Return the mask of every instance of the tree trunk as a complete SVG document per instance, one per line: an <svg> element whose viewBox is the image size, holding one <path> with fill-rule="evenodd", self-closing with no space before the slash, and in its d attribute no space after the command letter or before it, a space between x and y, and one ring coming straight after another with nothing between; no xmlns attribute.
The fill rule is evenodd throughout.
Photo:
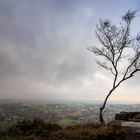
<svg viewBox="0 0 140 140"><path fill-rule="evenodd" d="M100 116L99 114L100 123L104 123L103 114L103 107L100 107Z"/></svg>
<svg viewBox="0 0 140 140"><path fill-rule="evenodd" d="M103 109L104 110L108 99L111 94L115 89L117 87L113 87L108 94L105 99L102 106L100 107L99 118L100 119L100 123L104 123L103 113Z"/></svg>

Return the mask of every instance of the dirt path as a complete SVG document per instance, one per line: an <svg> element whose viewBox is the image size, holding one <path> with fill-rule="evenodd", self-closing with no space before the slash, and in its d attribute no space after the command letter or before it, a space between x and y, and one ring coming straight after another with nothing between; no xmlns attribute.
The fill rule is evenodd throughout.
<svg viewBox="0 0 140 140"><path fill-rule="evenodd" d="M122 122L122 126L126 128L129 133L130 134L127 134L124 140L140 140L140 123L138 122Z"/></svg>
<svg viewBox="0 0 140 140"><path fill-rule="evenodd" d="M140 140L140 135L134 134L130 134L126 135L126 136L124 140Z"/></svg>

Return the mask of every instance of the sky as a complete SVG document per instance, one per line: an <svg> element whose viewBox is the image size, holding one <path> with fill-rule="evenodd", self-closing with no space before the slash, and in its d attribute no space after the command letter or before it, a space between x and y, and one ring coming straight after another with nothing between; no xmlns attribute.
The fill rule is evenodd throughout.
<svg viewBox="0 0 140 140"><path fill-rule="evenodd" d="M95 36L95 29L99 19L110 18L114 23L118 24L123 14L129 9L136 10L140 9L140 0L63 0L0 0L0 99L32 99L55 100L90 100L103 101L105 97L112 85L112 75L108 72L96 65L95 56L86 49L91 44L99 44ZM133 103L140 103L140 73L137 73L134 78L131 79L123 84L114 92L110 98L110 101L116 102ZM139 23L140 25L140 17L138 16L132 26L134 34L140 30Z"/></svg>

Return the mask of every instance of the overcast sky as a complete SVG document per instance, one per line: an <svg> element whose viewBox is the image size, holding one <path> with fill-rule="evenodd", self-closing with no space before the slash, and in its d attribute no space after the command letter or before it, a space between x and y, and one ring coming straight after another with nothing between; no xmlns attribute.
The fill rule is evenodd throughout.
<svg viewBox="0 0 140 140"><path fill-rule="evenodd" d="M94 31L97 23L100 18L110 18L114 23L119 23L121 17L127 10L131 9L133 10L140 9L140 0L63 0L0 0L0 99L7 98L26 99L65 100L103 100L105 96L108 92L112 85L112 76L104 70L96 65L95 60L95 56L85 49L91 44L98 44ZM119 87L117 91L113 93L109 101L119 101L128 103L132 102L136 103L140 103L140 73ZM132 26L134 33L139 30L140 32L140 17L137 17Z"/></svg>

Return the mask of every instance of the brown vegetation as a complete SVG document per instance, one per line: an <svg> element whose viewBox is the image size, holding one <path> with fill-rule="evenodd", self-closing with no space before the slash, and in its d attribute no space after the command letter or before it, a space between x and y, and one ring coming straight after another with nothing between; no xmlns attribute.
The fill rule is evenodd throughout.
<svg viewBox="0 0 140 140"><path fill-rule="evenodd" d="M104 125L98 124L91 124L93 123L87 124L76 125L65 127L63 127L59 125L50 123L37 119L33 121L24 121L18 122L13 126L12 126L5 132L1 133L1 140L119 140L123 139L127 131L118 124L102 124Z"/></svg>

